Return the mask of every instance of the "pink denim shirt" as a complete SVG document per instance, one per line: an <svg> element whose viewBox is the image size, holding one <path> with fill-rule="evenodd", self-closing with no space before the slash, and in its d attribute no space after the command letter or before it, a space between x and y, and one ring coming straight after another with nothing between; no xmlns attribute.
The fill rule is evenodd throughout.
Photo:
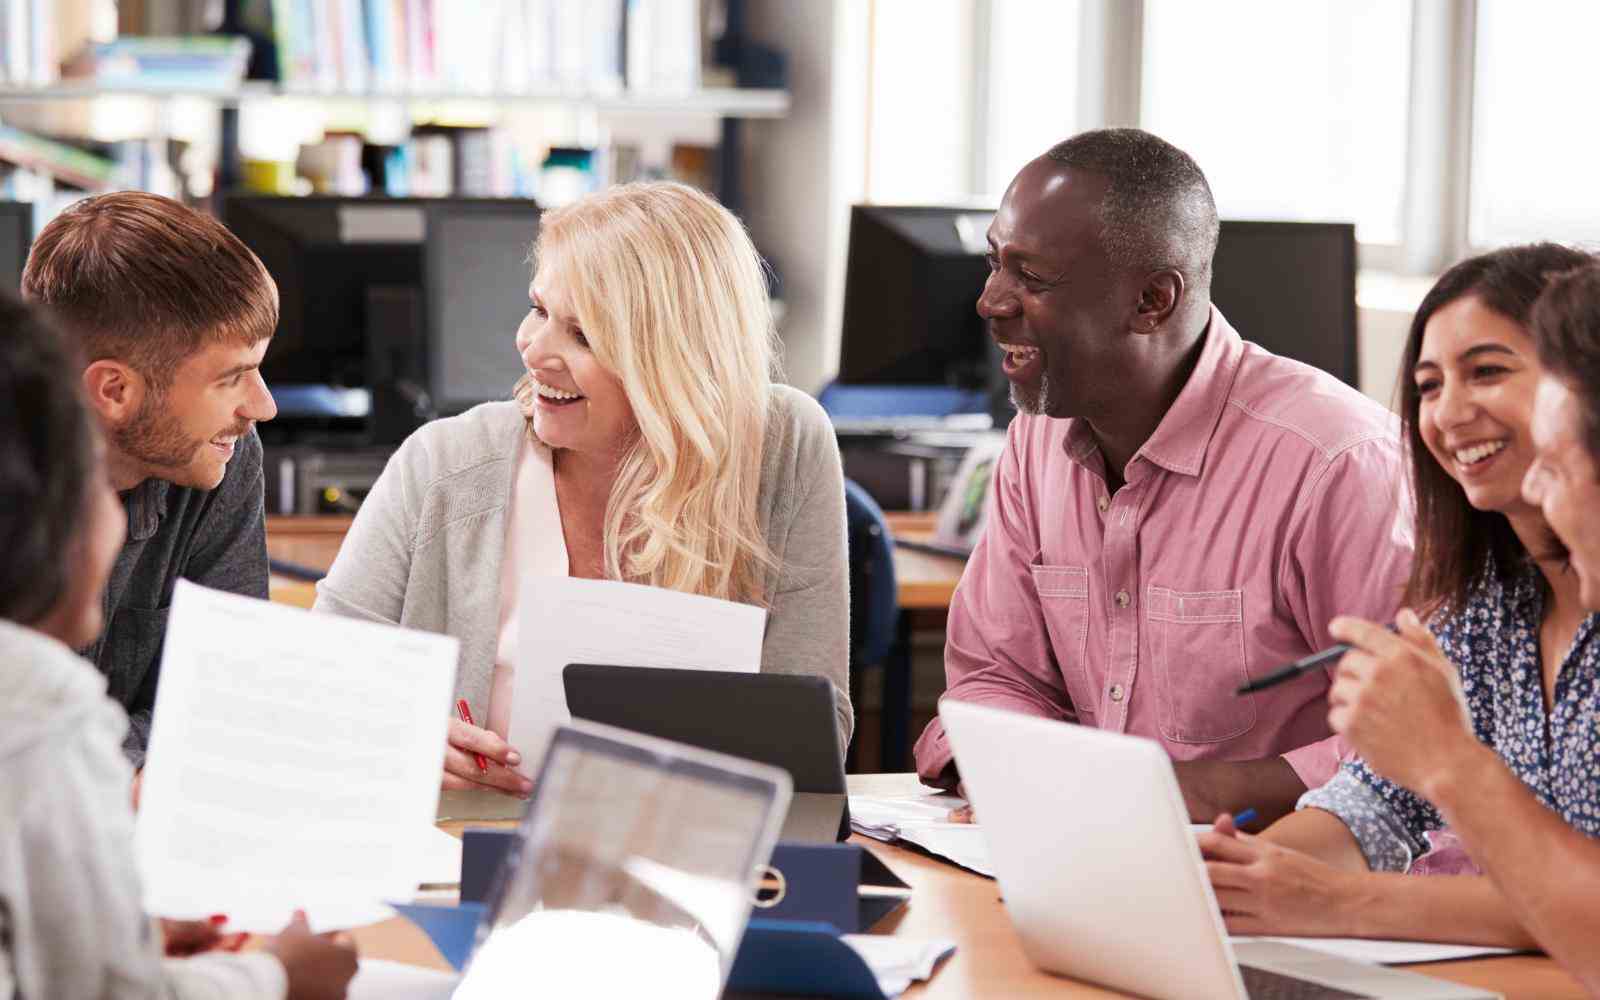
<svg viewBox="0 0 1600 1000"><path fill-rule="evenodd" d="M951 603L945 656L948 689L943 696L1158 739L1174 759L1249 760L1281 754L1310 789L1330 779L1348 748L1329 732L1326 699L1332 668L1247 696L1233 693L1246 681L1332 644L1326 626L1339 613L1390 621L1411 561L1411 535L1397 422L1387 410L1328 375L1245 343L1214 307L1197 367L1158 427L1125 468L1125 486L1108 497L1102 455L1082 421L1018 415L993 482L988 522ZM929 783L939 783L952 756L942 725L935 718L914 748L918 772Z"/></svg>

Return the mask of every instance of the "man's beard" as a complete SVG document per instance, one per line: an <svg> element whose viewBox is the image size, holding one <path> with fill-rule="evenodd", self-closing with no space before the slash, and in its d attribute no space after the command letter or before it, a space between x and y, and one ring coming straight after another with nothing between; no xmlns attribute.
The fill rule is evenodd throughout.
<svg viewBox="0 0 1600 1000"><path fill-rule="evenodd" d="M189 437L178 421L164 408L164 394L152 393L145 398L138 412L127 425L115 428L111 435L114 445L125 455L154 468L179 469L187 467L206 442Z"/></svg>
<svg viewBox="0 0 1600 1000"><path fill-rule="evenodd" d="M1019 412L1028 415L1046 415L1050 407L1050 381L1048 372L1042 372L1036 389L1030 388L1024 389L1014 382L1010 383L1010 399Z"/></svg>

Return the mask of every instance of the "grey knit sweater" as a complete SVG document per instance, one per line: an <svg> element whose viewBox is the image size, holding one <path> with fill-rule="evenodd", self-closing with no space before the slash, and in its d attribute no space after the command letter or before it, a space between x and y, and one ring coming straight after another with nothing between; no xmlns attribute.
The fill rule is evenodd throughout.
<svg viewBox="0 0 1600 1000"><path fill-rule="evenodd" d="M486 706L497 647L501 571L518 444L526 425L516 402L484 403L458 417L431 422L411 436L395 454L363 504L328 576L319 585L315 609L456 636L462 644L455 696ZM771 605L762 658L763 672L825 676L835 687L841 746L847 745L854 721L848 695L848 578L842 469L831 423L814 399L788 386L771 387L758 506L761 526L778 567L767 579Z"/></svg>

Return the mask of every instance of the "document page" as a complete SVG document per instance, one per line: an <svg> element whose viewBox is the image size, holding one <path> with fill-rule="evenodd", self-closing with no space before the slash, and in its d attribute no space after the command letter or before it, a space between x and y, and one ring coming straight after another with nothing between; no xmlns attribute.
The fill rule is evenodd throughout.
<svg viewBox="0 0 1600 1000"><path fill-rule="evenodd" d="M980 826L970 822L951 822L951 813L966 805L965 800L953 795L917 794L898 796L850 795L849 804L852 827L855 832L886 842L900 840L912 844L980 875L994 877L986 842Z"/></svg>
<svg viewBox="0 0 1600 1000"><path fill-rule="evenodd" d="M767 613L762 608L641 585L563 577L526 577L520 600L513 704L507 737L524 756L523 773L533 775L555 727L570 720L562 679L563 668L574 663L749 672L758 672Z"/></svg>
<svg viewBox="0 0 1600 1000"><path fill-rule="evenodd" d="M424 872L439 788L457 657L456 639L333 616L223 593L179 581L172 605L136 829L136 852L150 914L191 919L226 912L231 929L274 934L298 907L306 910L313 930L323 931L386 917L382 900L411 900Z"/></svg>

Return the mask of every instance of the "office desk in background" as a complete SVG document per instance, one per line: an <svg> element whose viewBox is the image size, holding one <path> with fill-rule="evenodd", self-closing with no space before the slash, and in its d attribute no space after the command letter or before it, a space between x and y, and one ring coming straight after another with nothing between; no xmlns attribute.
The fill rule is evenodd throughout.
<svg viewBox="0 0 1600 1000"><path fill-rule="evenodd" d="M997 883L906 849L858 837L851 839L879 857L914 889L909 904L874 928L872 932L918 938L947 938L957 942L957 953L941 965L930 983L914 985L904 996L911 1000L964 1000L976 998L1083 1000L1121 997L1125 994L1042 973L1029 964L1001 903ZM1509 1000L1578 1000L1585 996L1577 981L1543 956L1518 955L1414 966L1418 972L1502 993ZM399 918L353 932L363 956L441 968L448 968L424 934ZM848 780L851 794L902 795L915 793L920 787L912 774L851 775ZM451 822L441 825L455 834L468 825L510 825ZM752 994L728 994L730 998L747 998Z"/></svg>
<svg viewBox="0 0 1600 1000"><path fill-rule="evenodd" d="M353 518L341 515L313 515L309 516L268 516L266 522L268 552L272 559L292 563L323 574L331 566ZM961 559L896 548L894 557L900 607L915 612L946 611L965 562ZM933 536L935 512L892 512L885 515L895 535L923 541ZM274 574L271 581L272 599L307 607L315 600L314 584Z"/></svg>

